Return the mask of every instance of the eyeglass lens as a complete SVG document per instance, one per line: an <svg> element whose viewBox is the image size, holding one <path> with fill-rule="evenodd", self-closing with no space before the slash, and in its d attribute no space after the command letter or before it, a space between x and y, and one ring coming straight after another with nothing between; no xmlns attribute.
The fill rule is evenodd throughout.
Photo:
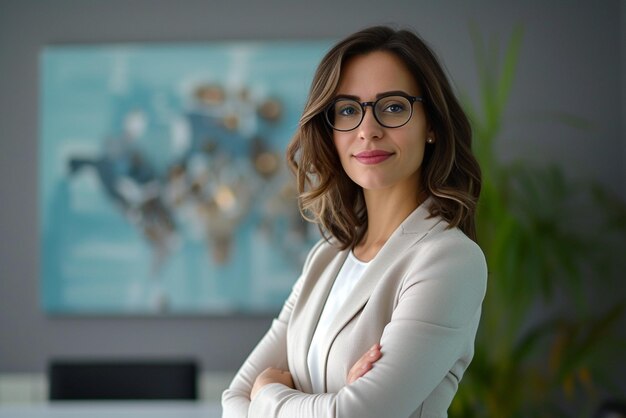
<svg viewBox="0 0 626 418"><path fill-rule="evenodd" d="M399 127L407 123L411 116L412 112L412 104L408 98L401 96L389 96L378 99L372 106L376 120L382 125L389 128ZM328 111L328 120L334 129L345 131L351 130L359 126L364 116L364 110L362 104L355 100L340 97Z"/></svg>

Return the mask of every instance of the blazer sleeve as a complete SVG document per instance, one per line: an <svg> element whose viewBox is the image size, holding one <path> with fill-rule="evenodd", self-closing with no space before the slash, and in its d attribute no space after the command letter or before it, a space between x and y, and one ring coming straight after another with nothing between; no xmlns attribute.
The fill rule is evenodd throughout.
<svg viewBox="0 0 626 418"><path fill-rule="evenodd" d="M248 418L312 418L316 417L339 418L379 418L383 416L408 417L415 411L451 371L459 381L467 364L462 365L458 371L454 367L468 352L471 359L477 323L486 289L487 270L483 253L475 243L469 240L453 239L431 243L416 256L416 260L408 270L390 321L385 327L381 339L382 357L366 375L335 393L315 394L306 394L277 383L267 385L259 392L250 406Z"/></svg>
<svg viewBox="0 0 626 418"><path fill-rule="evenodd" d="M273 367L288 370L286 335L289 320L295 303L302 287L303 275L294 285L278 316L273 320L270 328L248 357L233 379L230 385L222 394L222 418L245 418L249 416L250 396L251 390L257 376L268 367ZM322 242L320 242L310 251L304 264L304 271L306 271L311 259Z"/></svg>

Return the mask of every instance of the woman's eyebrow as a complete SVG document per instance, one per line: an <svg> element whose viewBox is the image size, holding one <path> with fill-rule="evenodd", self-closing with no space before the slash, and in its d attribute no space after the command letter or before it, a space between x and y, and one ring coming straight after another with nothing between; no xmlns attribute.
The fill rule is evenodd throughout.
<svg viewBox="0 0 626 418"><path fill-rule="evenodd" d="M376 95L376 99L378 99L385 96L394 95L408 95L407 93L401 90L392 90L394 91L389 91L380 93Z"/></svg>
<svg viewBox="0 0 626 418"><path fill-rule="evenodd" d="M407 93L401 90L393 90L391 91L382 92L377 94L376 94L375 98L378 99L382 97L393 95L408 95ZM342 98L354 100L356 101L361 102L362 99L358 96L346 94L339 94L334 98Z"/></svg>
<svg viewBox="0 0 626 418"><path fill-rule="evenodd" d="M347 99L354 100L359 102L361 101L360 97L352 95L344 94L339 94L335 96L335 99Z"/></svg>

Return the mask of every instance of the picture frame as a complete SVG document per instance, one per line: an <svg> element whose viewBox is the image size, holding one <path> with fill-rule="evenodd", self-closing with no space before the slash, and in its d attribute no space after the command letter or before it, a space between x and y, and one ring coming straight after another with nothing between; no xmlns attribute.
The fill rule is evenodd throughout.
<svg viewBox="0 0 626 418"><path fill-rule="evenodd" d="M309 248L320 238L317 227L303 221L299 212L294 179L285 164L284 151L297 127L314 71L331 42L322 41L225 41L205 43L151 44L54 45L46 47L40 56L41 86L39 162L39 200L41 235L41 300L44 313L75 315L252 315L276 313L294 285Z"/></svg>

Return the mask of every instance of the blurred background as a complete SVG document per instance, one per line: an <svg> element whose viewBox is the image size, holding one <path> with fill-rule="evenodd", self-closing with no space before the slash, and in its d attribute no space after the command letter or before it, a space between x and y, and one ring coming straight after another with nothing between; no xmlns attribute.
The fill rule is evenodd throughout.
<svg viewBox="0 0 626 418"><path fill-rule="evenodd" d="M463 380L450 416L590 416L605 399L623 399L626 392L624 354L626 350L625 288L626 200L626 1L432 1L318 1L314 2L233 0L229 1L98 0L43 2L0 0L0 321L0 402L38 402L47 398L45 375L50 359L60 357L181 357L198 359L202 372L202 398L214 400L270 324L272 316L137 316L113 317L47 316L39 301L40 231L38 222L39 54L45 45L144 42L206 42L226 40L334 40L371 24L391 24L416 30L440 56L474 124L475 148L485 174L479 218L479 242L488 256L490 282L474 362Z"/></svg>

